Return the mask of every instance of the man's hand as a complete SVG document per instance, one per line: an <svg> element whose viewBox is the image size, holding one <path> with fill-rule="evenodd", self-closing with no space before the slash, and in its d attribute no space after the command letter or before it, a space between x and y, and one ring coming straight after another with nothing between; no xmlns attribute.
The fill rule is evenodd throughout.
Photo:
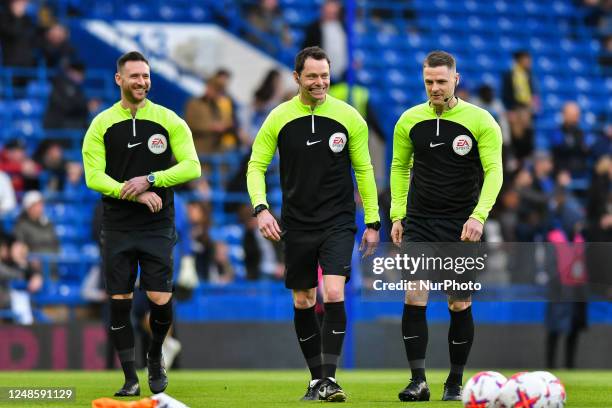
<svg viewBox="0 0 612 408"><path fill-rule="evenodd" d="M145 192L140 194L136 197L136 201L142 204L147 205L151 212L155 213L159 212L162 208L162 201L160 197L156 193L152 192Z"/></svg>
<svg viewBox="0 0 612 408"><path fill-rule="evenodd" d="M264 238L273 241L280 241L280 236L281 230L276 220L267 209L260 212L257 216L258 228Z"/></svg>
<svg viewBox="0 0 612 408"><path fill-rule="evenodd" d="M403 233L403 227L402 222L401 220L397 220L393 223L391 233L392 242L398 247L401 245Z"/></svg>
<svg viewBox="0 0 612 408"><path fill-rule="evenodd" d="M27 284L27 288L30 293L37 293L41 288L43 284L43 278L41 273L35 273L30 279Z"/></svg>
<svg viewBox="0 0 612 408"><path fill-rule="evenodd" d="M479 242L483 232L483 224L479 221L471 217L470 217L463 226L461 237L461 241L466 241L475 242Z"/></svg>
<svg viewBox="0 0 612 408"><path fill-rule="evenodd" d="M366 257L372 255L376 251L379 241L379 231L371 228L366 228L363 234L361 243L358 251L365 251L362 257Z"/></svg>
<svg viewBox="0 0 612 408"><path fill-rule="evenodd" d="M138 176L140 177L135 177L126 182L121 190L120 195L120 199L129 199L135 197L148 190L151 184L147 180L147 176Z"/></svg>

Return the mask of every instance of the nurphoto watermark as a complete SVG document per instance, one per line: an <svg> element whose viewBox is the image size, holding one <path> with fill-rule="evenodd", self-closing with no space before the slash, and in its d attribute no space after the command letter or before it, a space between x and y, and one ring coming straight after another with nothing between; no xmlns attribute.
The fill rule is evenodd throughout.
<svg viewBox="0 0 612 408"><path fill-rule="evenodd" d="M480 301L505 301L586 302L612 299L612 274L608 272L612 261L612 242L569 242L560 240L548 242L481 242L477 243L459 242L450 243L438 242L407 242L398 247L390 243L382 243L373 256L362 259L360 266L360 286L364 296L372 300L388 301L401 292L430 294L441 300L449 296L472 297ZM436 293L447 296L436 297Z"/></svg>

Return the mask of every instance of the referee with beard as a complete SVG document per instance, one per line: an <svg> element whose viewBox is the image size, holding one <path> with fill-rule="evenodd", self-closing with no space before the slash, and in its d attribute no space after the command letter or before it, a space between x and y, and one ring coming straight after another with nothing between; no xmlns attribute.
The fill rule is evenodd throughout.
<svg viewBox="0 0 612 408"><path fill-rule="evenodd" d="M148 380L151 392L160 393L166 389L168 382L161 351L163 342L172 323L173 260L172 253L176 240L174 220L174 195L172 187L200 177L201 169L190 131L185 122L170 110L147 99L151 84L149 63L140 52L128 52L118 59L115 80L121 91L121 100L95 117L85 136L82 151L87 186L102 194L103 209L101 239L102 265L107 291L111 298L111 339L118 353L125 379L124 386L114 395L124 397L141 395L135 368L134 334L130 318L135 281L140 266L140 288L146 291L151 311L149 320L152 336L147 356ZM173 155L177 163L173 165Z"/></svg>

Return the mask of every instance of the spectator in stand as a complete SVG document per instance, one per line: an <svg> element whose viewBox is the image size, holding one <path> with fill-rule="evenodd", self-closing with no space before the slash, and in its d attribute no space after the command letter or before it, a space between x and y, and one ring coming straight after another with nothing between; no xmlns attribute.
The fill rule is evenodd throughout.
<svg viewBox="0 0 612 408"><path fill-rule="evenodd" d="M538 188L531 173L528 169L523 168L517 172L508 196L504 195L504 203L508 212L502 218L502 229L506 229L504 233L511 241L522 242L530 242L543 239L548 218L548 195ZM534 283L537 271L536 264L536 254L533 246L509 247L508 266L512 283Z"/></svg>
<svg viewBox="0 0 612 408"><path fill-rule="evenodd" d="M196 270L201 281L206 281L227 283L232 281L234 277L234 271L229 261L228 249L226 244L221 241L215 241L210 234L211 220L210 216L211 211L209 206L205 203L201 202L189 202L187 208L189 220L191 224L191 236L195 260Z"/></svg>
<svg viewBox="0 0 612 408"><path fill-rule="evenodd" d="M235 99L231 95L229 91L229 87L231 79L231 74L228 70L224 68L219 68L216 72L217 81L219 88L221 94L225 97L229 98L232 104L233 120L236 136L236 141L240 143L246 143L247 146L250 146L250 141L245 135L242 129L241 123L239 119L239 106Z"/></svg>
<svg viewBox="0 0 612 408"><path fill-rule="evenodd" d="M66 162L64 156L64 149L59 141L48 139L41 142L34 154L34 159L44 171L47 179L44 186L41 187L46 191L53 191L55 192L62 191L64 187L66 178Z"/></svg>
<svg viewBox="0 0 612 408"><path fill-rule="evenodd" d="M284 271L285 267L281 260L282 254L280 243L272 241L266 239L259 233L257 219L252 216L252 207L248 204L243 204L238 211L239 218L245 229L242 244L245 257L244 261L246 269L246 280L253 280L268 279L281 280L284 276Z"/></svg>
<svg viewBox="0 0 612 408"><path fill-rule="evenodd" d="M515 154L518 159L522 159L531 154L533 147L533 117L539 106L539 100L535 86L534 79L531 71L532 63L532 58L528 51L521 50L514 53L513 57L514 63L511 69L503 75L502 82L502 100L506 109L511 135L512 146Z"/></svg>
<svg viewBox="0 0 612 408"><path fill-rule="evenodd" d="M500 126L504 142L507 147L510 143L510 131L505 108L501 100L496 96L493 88L487 84L482 84L477 91L477 95L473 100L474 104L485 109L493 116Z"/></svg>
<svg viewBox="0 0 612 408"><path fill-rule="evenodd" d="M267 116L274 107L281 103L285 91L283 85L279 69L270 69L267 73L255 92L252 103L247 122L248 130L247 132L251 140L253 139Z"/></svg>
<svg viewBox="0 0 612 408"><path fill-rule="evenodd" d="M4 147L0 152L0 170L6 173L10 178L15 192L20 193L29 190L39 188L39 182L40 166L27 155L25 142L20 139L14 139L7 142Z"/></svg>
<svg viewBox="0 0 612 408"><path fill-rule="evenodd" d="M612 35L607 35L602 37L601 42L601 49L599 59L599 63L606 71L603 72L609 72L610 68L612 68Z"/></svg>
<svg viewBox="0 0 612 408"><path fill-rule="evenodd" d="M22 324L31 324L33 320L30 301L30 294L38 292L42 288L43 280L42 275L34 270L28 260L28 247L23 242L17 241L12 237L0 235L0 308L5 308L10 307L15 317L16 322Z"/></svg>
<svg viewBox="0 0 612 408"><path fill-rule="evenodd" d="M91 190L87 188L85 182L84 177L84 171L83 166L80 162L74 161L67 162L65 167L66 173L66 177L63 190L64 194L69 195L76 196L80 196L87 195L91 194Z"/></svg>
<svg viewBox="0 0 612 408"><path fill-rule="evenodd" d="M29 191L24 195L22 205L24 210L19 217L14 228L14 233L17 240L25 243L32 252L39 253L55 254L59 252L59 242L54 226L44 214L44 200L42 194L37 191Z"/></svg>
<svg viewBox="0 0 612 408"><path fill-rule="evenodd" d="M45 128L50 129L86 129L89 122L89 113L97 110L100 101L94 100L88 100L83 89L83 83L85 79L85 66L79 62L71 62L53 81L53 85L43 123Z"/></svg>
<svg viewBox="0 0 612 408"><path fill-rule="evenodd" d="M604 155L597 160L588 193L587 204L587 220L586 237L588 241L598 243L587 247L587 266L594 290L612 300L612 275L609 268L610 252L607 245L600 243L607 242L612 242L612 156Z"/></svg>
<svg viewBox="0 0 612 408"><path fill-rule="evenodd" d="M36 52L39 42L36 25L26 14L26 10L29 0L5 0L0 6L0 50L2 54L1 65L27 68L36 65ZM27 82L27 78L19 77L15 77L13 84L17 86L24 86Z"/></svg>
<svg viewBox="0 0 612 408"><path fill-rule="evenodd" d="M519 192L516 186L512 185L505 188L500 195L500 206L495 208L497 213L495 218L499 221L501 235L504 242L516 242L516 227L518 220L518 210L520 203L520 197Z"/></svg>
<svg viewBox="0 0 612 408"><path fill-rule="evenodd" d="M53 23L46 31L44 35L44 41L42 46L42 50L46 65L49 68L61 68L65 67L76 58L76 52L69 39L69 31L64 25L57 23Z"/></svg>
<svg viewBox="0 0 612 408"><path fill-rule="evenodd" d="M341 77L348 67L348 52L347 37L342 18L342 5L340 1L336 0L326 0L321 7L320 19L309 25L306 29L305 37L302 48L314 46L318 46L324 49L333 63L330 67L330 75L332 80Z"/></svg>
<svg viewBox="0 0 612 408"><path fill-rule="evenodd" d="M553 195L555 188L555 181L553 177L554 163L553 159L548 151L538 151L534 154L533 161L533 165L534 187L539 191L549 196Z"/></svg>
<svg viewBox="0 0 612 408"><path fill-rule="evenodd" d="M548 247L547 255L551 255L547 261L550 278L549 294L551 298L547 305L546 321L547 335L546 347L547 353L547 368L556 368L557 343L561 335L566 335L565 360L565 367L571 369L575 367L575 359L579 333L587 327L586 287L586 270L584 265L582 228L584 224L584 211L575 197L568 188L571 183L571 176L566 170L557 175L557 185L551 199L551 229L547 235L547 240L553 244Z"/></svg>
<svg viewBox="0 0 612 408"><path fill-rule="evenodd" d="M0 170L0 217L14 210L16 206L16 198L14 189L10 178L7 174Z"/></svg>
<svg viewBox="0 0 612 408"><path fill-rule="evenodd" d="M36 268L34 263L28 261L29 250L27 245L23 242L16 240L11 244L10 251L10 259L7 265L15 270L21 275L20 278L25 282L25 287L11 291L11 299L12 309L16 317L16 321L21 324L33 324L33 319L30 295L37 292L42 288L43 282L42 274Z"/></svg>
<svg viewBox="0 0 612 408"><path fill-rule="evenodd" d="M284 20L281 12L278 6L278 0L260 0L258 4L250 9L246 18L252 26L260 32L256 33L250 33L246 36L250 42L273 55L277 54L279 47L290 47L292 44L292 38L288 27Z"/></svg>
<svg viewBox="0 0 612 408"><path fill-rule="evenodd" d="M195 145L198 154L216 153L236 148L238 141L238 124L236 118L237 110L235 104L226 92L229 73L225 70L220 70L207 81L204 96L190 99L185 108L185 120L192 132Z"/></svg>
<svg viewBox="0 0 612 408"><path fill-rule="evenodd" d="M606 21L606 17L612 12L612 1L608 0L583 0L582 5L586 7L584 15L584 22L588 25L594 28L598 28L602 29L605 28Z"/></svg>
<svg viewBox="0 0 612 408"><path fill-rule="evenodd" d="M575 176L584 176L587 168L590 151L588 144L588 137L580 126L581 110L577 103L573 102L568 102L564 104L562 111L562 123L560 128L551 136L551 144L557 171L566 170Z"/></svg>
<svg viewBox="0 0 612 408"><path fill-rule="evenodd" d="M594 142L590 149L592 162L595 162L603 156L607 155L612 157L612 123L604 125L601 132L596 135Z"/></svg>
<svg viewBox="0 0 612 408"><path fill-rule="evenodd" d="M9 265L11 248L11 239L3 234L3 231L0 231L0 309L11 309L11 281L21 279L23 278L22 273Z"/></svg>

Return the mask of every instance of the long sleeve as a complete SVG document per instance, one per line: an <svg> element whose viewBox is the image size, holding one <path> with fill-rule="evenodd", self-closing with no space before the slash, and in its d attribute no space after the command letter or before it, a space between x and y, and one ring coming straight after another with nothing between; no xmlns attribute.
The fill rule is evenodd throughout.
<svg viewBox="0 0 612 408"><path fill-rule="evenodd" d="M247 186L249 194L253 207L262 204L268 205L266 197L266 193L265 174L276 150L278 137L274 124L274 117L272 112L266 119L262 125L253 143L252 152L248 165L247 172Z"/></svg>
<svg viewBox="0 0 612 408"><path fill-rule="evenodd" d="M106 151L103 136L103 131L100 127L100 122L96 117L89 128L84 139L82 151L85 175L86 183L89 188L108 196L119 199L123 184L115 180L105 173L106 163Z"/></svg>
<svg viewBox="0 0 612 408"><path fill-rule="evenodd" d="M483 223L485 222L491 209L495 203L503 182L502 147L503 142L500 128L491 115L486 113L481 122L482 126L477 139L480 159L484 173L484 180L479 199L477 205L470 216L476 219Z"/></svg>
<svg viewBox="0 0 612 408"><path fill-rule="evenodd" d="M378 200L376 182L368 148L368 131L367 124L360 116L353 126L352 131L349 136L349 153L359 193L362 199L365 215L365 223L372 223L380 220L378 209Z"/></svg>
<svg viewBox="0 0 612 408"><path fill-rule="evenodd" d="M405 128L400 122L402 117L395 127L393 139L393 155L390 172L391 205L390 216L392 222L403 219L406 215L407 199L410 181L410 175L413 162L413 153L414 149L408 133Z"/></svg>
<svg viewBox="0 0 612 408"><path fill-rule="evenodd" d="M174 155L177 161L175 165L166 170L155 172L155 187L169 187L179 185L201 176L201 167L195 147L190 129L185 122L176 115L174 118L176 124L169 135L169 141Z"/></svg>

